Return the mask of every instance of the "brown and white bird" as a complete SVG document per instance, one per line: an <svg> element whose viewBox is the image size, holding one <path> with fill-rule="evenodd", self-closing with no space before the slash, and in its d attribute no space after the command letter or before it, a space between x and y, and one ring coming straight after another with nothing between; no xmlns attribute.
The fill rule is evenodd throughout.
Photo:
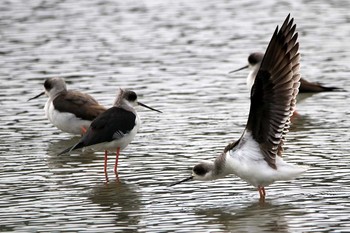
<svg viewBox="0 0 350 233"><path fill-rule="evenodd" d="M251 53L248 57L248 65L232 71L230 73L236 72L245 69L249 69L250 71L247 77L247 86L250 90L253 84L260 67L262 60L264 56L264 53L258 52L253 52L255 53ZM322 92L335 91L339 91L340 89L341 88L333 87L327 87L322 85L322 84L315 82L310 82L304 79L305 78L300 78L300 82L299 93L313 93Z"/></svg>
<svg viewBox="0 0 350 233"><path fill-rule="evenodd" d="M233 143L228 145L220 155L213 161L203 161L194 166L191 176L172 185L174 185L190 180L200 180L204 181L222 178L233 173L258 189L260 196L260 200L265 201L265 187L279 180L289 180L297 177L307 170L307 168L291 164L284 161L282 157L284 137L288 130L290 124L290 120L296 105L296 97L300 83L299 62L300 56L298 52L299 46L297 39L298 35L295 31L296 27L289 14L279 31L277 27L274 33L259 67L251 92L251 101L250 110L246 127L240 139Z"/></svg>
<svg viewBox="0 0 350 233"><path fill-rule="evenodd" d="M49 78L45 80L44 85L45 91L34 97L29 99L30 100L35 99L45 94L49 97L44 108L46 116L51 123L59 129L70 134L84 134L93 120L102 113L106 111L106 108L98 103L93 97L87 94L72 90L67 90L66 84L63 78L56 77L54 78Z"/></svg>

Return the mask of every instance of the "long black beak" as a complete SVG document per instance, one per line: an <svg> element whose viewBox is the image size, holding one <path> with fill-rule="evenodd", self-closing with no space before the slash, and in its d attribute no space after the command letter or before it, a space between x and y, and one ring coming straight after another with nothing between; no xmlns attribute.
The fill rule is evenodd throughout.
<svg viewBox="0 0 350 233"><path fill-rule="evenodd" d="M246 69L250 66L248 65L245 66L240 68L229 72L229 73L233 73L241 70Z"/></svg>
<svg viewBox="0 0 350 233"><path fill-rule="evenodd" d="M191 177L188 177L180 181L178 181L169 185L169 186L173 186L187 181L192 180L193 180L193 176L189 176Z"/></svg>
<svg viewBox="0 0 350 233"><path fill-rule="evenodd" d="M162 113L162 112L156 109L150 107L142 103L138 102L138 105L142 106L149 109L157 112Z"/></svg>
<svg viewBox="0 0 350 233"><path fill-rule="evenodd" d="M29 99L27 100L29 101L37 98L45 94L45 92L43 92L41 93L36 96Z"/></svg>

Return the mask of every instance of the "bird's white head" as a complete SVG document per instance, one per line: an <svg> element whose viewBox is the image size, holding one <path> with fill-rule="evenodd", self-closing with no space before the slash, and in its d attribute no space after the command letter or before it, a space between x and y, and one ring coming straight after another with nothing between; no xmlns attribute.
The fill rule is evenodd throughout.
<svg viewBox="0 0 350 233"><path fill-rule="evenodd" d="M35 99L45 94L51 98L53 99L55 97L60 93L67 91L65 80L62 78L56 77L54 78L49 78L45 80L44 85L45 91L41 93L36 96L29 99L28 101L34 99Z"/></svg>
<svg viewBox="0 0 350 233"><path fill-rule="evenodd" d="M214 170L215 170L215 166L213 161L205 160L206 161L202 161L198 164L193 167L192 174L193 180L196 180L207 181L215 179Z"/></svg>
<svg viewBox="0 0 350 233"><path fill-rule="evenodd" d="M255 53L251 53L248 57L248 65L247 67L250 71L247 78L247 86L250 91L255 81L256 76L260 68L260 66L264 56L264 54L259 52L253 52Z"/></svg>
<svg viewBox="0 0 350 233"><path fill-rule="evenodd" d="M138 105L137 102L137 94L133 91L128 90L120 88L119 88L117 92L116 99L114 105L114 106L118 106L127 105L131 107L134 107Z"/></svg>
<svg viewBox="0 0 350 233"><path fill-rule="evenodd" d="M59 77L54 77L56 78L50 78L45 80L44 85L45 90L45 94L52 98L56 96L57 94L67 90L66 84L64 79Z"/></svg>
<svg viewBox="0 0 350 233"><path fill-rule="evenodd" d="M248 61L249 67L250 69L254 69L258 64L259 66L262 60L264 55L264 54L260 52L253 52L255 53L251 53L248 57Z"/></svg>
<svg viewBox="0 0 350 233"><path fill-rule="evenodd" d="M260 64L264 56L264 54L260 52L253 52L255 53L251 53L248 57L248 65L242 67L235 70L229 72L229 73L233 73L241 70L248 69L252 71L253 70L258 70L258 67L260 67Z"/></svg>
<svg viewBox="0 0 350 233"><path fill-rule="evenodd" d="M206 161L201 161L201 162L193 167L191 176L179 181L172 184L169 186L173 186L187 181L192 180L208 181L213 180L219 178L219 175L217 169L214 162L212 161L204 160Z"/></svg>
<svg viewBox="0 0 350 233"><path fill-rule="evenodd" d="M244 69L248 69L250 70L249 74L247 78L247 85L249 89L250 90L254 83L255 79L256 76L259 70L261 62L262 62L264 55L263 53L259 52L253 52L255 53L251 53L248 57L248 65L232 71L229 73L233 73Z"/></svg>
<svg viewBox="0 0 350 233"><path fill-rule="evenodd" d="M151 110L156 111L161 113L161 111L157 110L146 105L138 101L138 99L137 94L133 91L119 88L116 99L114 105L115 106L119 107L123 107L131 111L135 111L132 109L136 106L142 106Z"/></svg>

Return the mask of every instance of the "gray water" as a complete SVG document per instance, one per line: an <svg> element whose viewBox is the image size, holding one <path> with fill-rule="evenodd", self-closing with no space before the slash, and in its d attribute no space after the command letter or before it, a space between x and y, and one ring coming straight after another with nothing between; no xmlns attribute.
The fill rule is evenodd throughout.
<svg viewBox="0 0 350 233"><path fill-rule="evenodd" d="M350 121L349 92L320 93L306 96L296 105L300 116L288 134L285 149L285 159L290 162L310 166L309 171L296 180L276 183L268 187L265 206L259 204L257 190L235 176L211 182L190 182L169 188L168 184L188 176L192 166L200 160L213 158L219 154L228 143L240 137L245 125L249 108L249 94L245 84L246 70L229 76L228 71L246 65L248 53L255 51L264 51L277 24L281 25L288 13L295 17L302 56L302 74L306 79L350 90L349 74L350 1L314 1L310 0L280 1L189 1L185 0L175 1L88 1L76 0L30 1L10 0L1 2L0 11L0 120L0 231L33 232L76 232L340 232L350 231L350 158L349 133ZM117 88L121 87L133 89L138 93L140 101L163 111L161 114L138 108L143 124L133 142L121 153L119 164L119 184L113 177L113 154L109 162L110 183L105 184L103 172L103 152L77 152L59 157L55 154L79 140L54 128L44 116L45 97L27 103L27 99L41 92L44 79L53 76L65 77L70 89L77 89L92 95L105 106L112 106Z"/></svg>

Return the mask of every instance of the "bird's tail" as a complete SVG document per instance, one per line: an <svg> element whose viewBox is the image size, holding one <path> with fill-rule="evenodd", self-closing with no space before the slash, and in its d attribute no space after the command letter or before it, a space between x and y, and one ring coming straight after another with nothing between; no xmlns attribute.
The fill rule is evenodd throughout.
<svg viewBox="0 0 350 233"><path fill-rule="evenodd" d="M345 91L346 90L341 88L335 87L328 87L322 86L323 90L323 91L328 92L332 91L341 92Z"/></svg>
<svg viewBox="0 0 350 233"><path fill-rule="evenodd" d="M58 156L68 153L68 154L72 152L70 151L76 150L74 149L78 149L84 147L84 146L83 142L78 142L78 143L64 150L57 155Z"/></svg>
<svg viewBox="0 0 350 233"><path fill-rule="evenodd" d="M294 179L303 173L307 171L309 167L307 166L300 166L292 164L286 163L285 165L280 167L279 176L277 179L280 180L289 180Z"/></svg>

